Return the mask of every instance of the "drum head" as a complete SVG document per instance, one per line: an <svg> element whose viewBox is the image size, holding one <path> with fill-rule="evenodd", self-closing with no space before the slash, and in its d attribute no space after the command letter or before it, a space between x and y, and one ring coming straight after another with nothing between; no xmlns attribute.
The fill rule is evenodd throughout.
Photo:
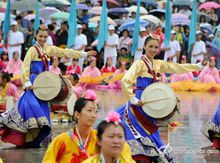
<svg viewBox="0 0 220 163"><path fill-rule="evenodd" d="M59 76L54 73L46 71L37 76L33 84L33 90L36 97L44 101L48 101L51 100L56 97L59 93L61 89L61 80Z"/></svg>
<svg viewBox="0 0 220 163"><path fill-rule="evenodd" d="M73 116L74 109L75 103L77 99L76 95L73 93L67 103L67 108L69 115Z"/></svg>
<svg viewBox="0 0 220 163"><path fill-rule="evenodd" d="M160 82L159 82L149 85L143 92L141 97L141 101L145 104L142 107L145 113L154 118L161 118L165 117L171 113L174 109L177 103L177 100L174 92L172 88L165 84Z"/></svg>

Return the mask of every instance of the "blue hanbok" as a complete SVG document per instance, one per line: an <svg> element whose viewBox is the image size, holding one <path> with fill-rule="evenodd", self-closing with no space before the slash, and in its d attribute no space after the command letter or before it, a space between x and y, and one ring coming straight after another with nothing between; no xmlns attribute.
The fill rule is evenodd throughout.
<svg viewBox="0 0 220 163"><path fill-rule="evenodd" d="M0 134L2 141L14 144L19 146L38 147L47 145L50 141L51 137L51 128L50 111L49 106L47 101L43 101L37 98L34 94L33 90L29 90L25 89L24 93L20 96L18 101L15 107L7 111L0 116ZM25 87L31 86L38 74L48 70L50 56L64 57L75 58L79 58L87 55L70 49L64 49L58 48L54 46L49 46L45 45L44 49L37 44L30 48L27 53L22 66L22 80Z"/></svg>
<svg viewBox="0 0 220 163"><path fill-rule="evenodd" d="M135 61L122 79L122 88L123 92L130 101L118 109L117 111L121 116L122 122L126 128L126 138L127 142L131 147L133 157L137 160L145 160L151 158L151 161L164 162L174 162L173 156L169 153L163 153L165 146L160 136L158 129L156 120L145 113L142 108L131 104L132 99L136 98L141 100L142 91L148 86L154 82L160 80L160 73L183 73L191 71L196 71L200 68L196 65L186 64L168 63L161 60L153 60L152 62L147 59L147 57L143 57L143 59ZM133 86L136 82L136 89L133 94Z"/></svg>

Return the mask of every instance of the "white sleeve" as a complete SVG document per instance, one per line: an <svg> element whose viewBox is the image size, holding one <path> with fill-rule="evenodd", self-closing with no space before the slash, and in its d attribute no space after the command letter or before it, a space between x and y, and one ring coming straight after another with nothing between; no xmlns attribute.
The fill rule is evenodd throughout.
<svg viewBox="0 0 220 163"><path fill-rule="evenodd" d="M84 35L83 39L83 43L84 45L88 45L87 38L88 37Z"/></svg>
<svg viewBox="0 0 220 163"><path fill-rule="evenodd" d="M202 52L206 53L207 51L206 50L206 46L204 42L203 41L201 45L202 45L201 49L202 47Z"/></svg>
<svg viewBox="0 0 220 163"><path fill-rule="evenodd" d="M24 37L22 33L20 31L18 39L20 44L21 42L23 45L24 41Z"/></svg>
<svg viewBox="0 0 220 163"><path fill-rule="evenodd" d="M181 48L179 42L177 40L176 45L176 51L181 51Z"/></svg>

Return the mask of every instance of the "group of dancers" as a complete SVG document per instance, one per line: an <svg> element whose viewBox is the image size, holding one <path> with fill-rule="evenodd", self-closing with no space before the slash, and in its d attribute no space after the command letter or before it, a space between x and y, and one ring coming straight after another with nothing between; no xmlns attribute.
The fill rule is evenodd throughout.
<svg viewBox="0 0 220 163"><path fill-rule="evenodd" d="M119 108L114 112L110 112L105 119L98 126L96 130L92 128L98 116L97 97L94 91L88 90L80 97L76 101L74 107L73 117L75 124L72 129L56 137L49 146L42 162L70 162L79 163L84 161L85 163L102 162L120 163L145 162L176 162L173 152L161 152L165 146L160 136L158 129L157 121L145 113L142 108L144 102L140 100L144 89L153 83L159 81L163 73L175 73L179 74L196 71L203 69L206 62L200 62L197 64L185 64L171 63L154 59L158 52L160 39L156 36L151 34L145 39L145 53L141 59L134 62L121 80L122 91L129 102ZM63 49L53 46L46 45L46 41L48 36L48 29L42 24L36 32L36 44L29 49L22 64L22 81L24 88L24 93L19 97L15 106L4 113L0 115L0 136L2 141L14 144L19 147L27 147L36 148L46 146L51 142L51 130L50 109L47 101L43 101L37 98L33 91L33 83L36 77L41 73L49 70L50 56L76 58L91 56L96 54L96 51L80 52L69 49ZM220 107L204 128L203 132L213 143L215 148L220 148ZM8 79L2 74L0 84L2 84ZM136 89L132 90L135 83Z"/></svg>

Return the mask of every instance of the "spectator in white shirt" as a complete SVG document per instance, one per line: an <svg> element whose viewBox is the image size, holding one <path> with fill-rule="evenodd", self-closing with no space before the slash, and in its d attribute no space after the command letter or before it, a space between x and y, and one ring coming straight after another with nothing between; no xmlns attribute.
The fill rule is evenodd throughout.
<svg viewBox="0 0 220 163"><path fill-rule="evenodd" d="M23 34L19 31L18 30L18 25L16 21L13 21L11 24L11 30L9 31L8 38L8 49L9 59L12 59L13 57L13 53L14 51L18 51L19 55L19 59L21 56L21 48L22 48L21 46L24 42L24 38Z"/></svg>
<svg viewBox="0 0 220 163"><path fill-rule="evenodd" d="M165 51L164 57L164 61L171 60L173 62L177 63L178 61L179 56L180 54L181 48L179 43L176 39L175 41L176 33L176 32L172 30L171 32L172 36L171 34L171 39L169 43L169 46L167 47L166 48L163 42L161 46L161 51Z"/></svg>
<svg viewBox="0 0 220 163"><path fill-rule="evenodd" d="M207 52L206 49L205 43L201 40L202 36L202 32L201 31L197 31L196 34L196 41L192 47L191 58L191 63L197 63L198 61L202 61L203 59L203 57L206 53Z"/></svg>
<svg viewBox="0 0 220 163"><path fill-rule="evenodd" d="M87 39L86 35L82 34L83 29L81 24L78 24L77 27L77 35L75 39L75 41L74 50L75 50L79 51L84 52L86 47L88 43L87 44ZM81 70L83 70L83 66L84 60L86 58L79 58L78 65L80 66Z"/></svg>
<svg viewBox="0 0 220 163"><path fill-rule="evenodd" d="M104 47L104 66L106 63L106 61L108 57L111 57L112 59L112 65L115 66L116 66L117 56L117 47L119 43L119 37L116 33L115 35L115 27L113 25L109 25L108 30L109 30L109 34Z"/></svg>
<svg viewBox="0 0 220 163"><path fill-rule="evenodd" d="M140 27L140 31L138 39L137 50L135 52L134 57L134 61L140 59L141 59L143 51L145 39L146 39L145 33L146 31L145 27Z"/></svg>

